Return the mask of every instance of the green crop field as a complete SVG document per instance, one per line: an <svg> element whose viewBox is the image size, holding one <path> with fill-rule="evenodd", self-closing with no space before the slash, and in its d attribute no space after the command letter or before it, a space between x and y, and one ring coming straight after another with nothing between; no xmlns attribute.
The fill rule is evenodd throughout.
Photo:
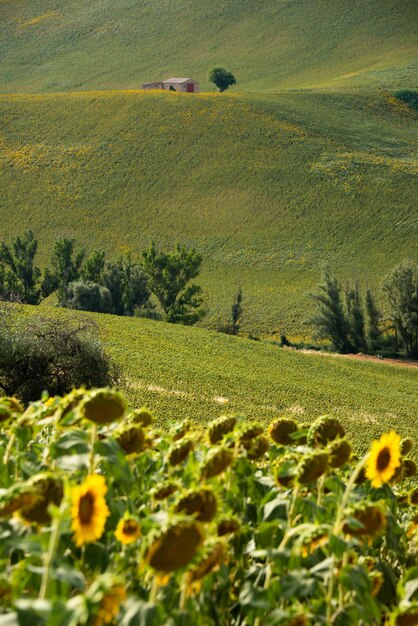
<svg viewBox="0 0 418 626"><path fill-rule="evenodd" d="M145 320L98 314L88 314L97 322L100 336L115 361L120 364L127 387L127 394L132 406L147 406L153 409L160 425L167 426L181 418L191 418L203 426L211 419L225 413L238 413L267 423L275 417L286 414L292 415L302 423L309 423L319 415L330 414L340 417L359 449L363 449L369 445L371 438L395 427L402 436L416 436L418 368L394 366L385 363L362 362L316 354L308 355L276 347L270 344L233 337L211 331ZM42 314L62 317L80 315L65 310L43 307ZM23 307L25 315L39 314L39 307Z"/></svg>
<svg viewBox="0 0 418 626"><path fill-rule="evenodd" d="M197 247L204 259L200 281L205 290L208 314L203 324L211 329L226 321L237 286L242 285L245 297L243 331L262 333L310 334L304 323L310 312L308 293L318 283L323 262L328 262L343 282L358 279L364 287L377 288L384 274L401 259L417 257L418 112L392 97L397 88L415 88L418 53L418 5L416 0L354 0L349 3L332 0L242 0L167 0L131 1L31 0L24 2L0 1L0 237L5 240L30 226L40 241L39 263L44 266L57 236L76 237L88 250L98 246L114 256L126 249L138 252L152 239L166 247L177 241ZM173 75L193 75L207 92L207 69L220 62L236 73L239 85L227 94L204 93L198 96L138 92L141 82Z"/></svg>
<svg viewBox="0 0 418 626"><path fill-rule="evenodd" d="M89 249L96 245L114 255L128 247L137 252L152 238L165 247L177 241L197 247L204 259L201 281L206 291L209 314L204 324L213 325L228 313L238 282L243 286L245 298L244 329L263 332L271 330L301 332L309 303L306 294L319 280L321 264L327 260L342 279L359 278L364 285L376 287L387 270L399 260L416 255L418 226L418 160L415 148L418 137L418 113L386 94L300 92L203 96L133 92L98 92L82 94L0 96L0 175L2 192L0 198L0 238L7 238L31 226L40 241L40 262L46 262L55 238L64 235L75 237Z"/></svg>
<svg viewBox="0 0 418 626"><path fill-rule="evenodd" d="M144 2L133 0L97 0L90 2L79 0L0 0L0 92L31 92L137 88L144 81L184 75L193 76L207 89L207 68L215 63L225 64L237 73L241 89L275 89L330 85L382 86L411 86L416 79L418 52L418 6L416 0L270 0L151 0Z"/></svg>

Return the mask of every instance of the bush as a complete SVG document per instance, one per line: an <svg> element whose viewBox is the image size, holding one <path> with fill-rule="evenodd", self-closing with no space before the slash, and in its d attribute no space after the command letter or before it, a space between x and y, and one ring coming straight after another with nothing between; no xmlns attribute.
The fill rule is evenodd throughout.
<svg viewBox="0 0 418 626"><path fill-rule="evenodd" d="M404 102L411 107L418 110L418 91L408 90L401 90L394 93L395 97L400 100Z"/></svg>
<svg viewBox="0 0 418 626"><path fill-rule="evenodd" d="M209 427L209 440L188 421L163 434L152 431L152 416L145 409L128 414L122 397L108 388L85 393L77 391L30 406L24 413L13 398L1 401L0 466L0 561L3 567L0 582L3 622L19 626L63 624L171 625L270 626L305 624L329 625L416 624L418 615L418 571L416 567L418 516L418 489L406 494L402 466L414 473L416 464L401 457L401 449L410 454L412 441L401 446L401 437L392 431L373 443L369 454L352 463L350 446L337 419L323 416L305 428L290 419L276 419L268 428L236 417L216 419Z"/></svg>
<svg viewBox="0 0 418 626"><path fill-rule="evenodd" d="M15 320L12 312L3 308L1 316L0 343L0 390L7 395L15 395L25 403L39 399L44 391L54 394L63 394L68 392L74 387L84 386L88 388L115 383L117 376L117 370L110 360L96 335L96 325L90 320L68 319L64 321L44 319L40 317L33 318L24 322Z"/></svg>
<svg viewBox="0 0 418 626"><path fill-rule="evenodd" d="M99 284L89 281L84 282L80 280L70 283L68 287L66 306L69 308L87 311L95 312L110 313L112 309L112 304L111 295L108 289L99 285Z"/></svg>

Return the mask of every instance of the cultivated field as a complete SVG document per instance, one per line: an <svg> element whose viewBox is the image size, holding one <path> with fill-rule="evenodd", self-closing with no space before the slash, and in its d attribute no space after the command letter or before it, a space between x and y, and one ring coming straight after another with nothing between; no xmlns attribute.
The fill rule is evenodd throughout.
<svg viewBox="0 0 418 626"><path fill-rule="evenodd" d="M416 428L418 371L414 368L408 368L381 363L361 362L316 355L307 355L281 349L269 344L232 337L210 331L138 319L96 314L89 314L98 324L101 337L113 357L121 366L127 385L126 392L132 406L148 406L155 410L159 423L167 427L184 417L191 418L204 427L211 419L225 413L238 413L267 423L277 416L290 415L302 423L311 423L316 416L331 414L340 418L358 449L365 450L372 438L394 427L403 436L416 437ZM42 307L42 314L58 316L76 315L68 311ZM39 314L39 307L24 307L25 314Z"/></svg>
<svg viewBox="0 0 418 626"><path fill-rule="evenodd" d="M0 239L7 239L31 226L40 242L40 262L46 262L55 239L63 235L75 237L88 248L101 247L114 255L128 248L138 253L152 239L169 248L177 241L197 247L204 259L201 282L206 291L209 314L204 323L210 326L227 316L238 282L244 287L244 330L301 332L310 306L306 293L318 283L322 262L327 261L343 280L357 278L364 286L376 287L389 268L404 258L416 255L418 216L416 203L418 162L415 147L418 136L417 113L385 93L313 92L292 92L276 94L187 95L132 92L96 92L75 94L0 97L2 128L0 135L0 176L2 192L0 200Z"/></svg>
<svg viewBox="0 0 418 626"><path fill-rule="evenodd" d="M0 48L3 70L0 75L0 90L7 93L137 88L142 82L187 74L201 81L207 90L206 74L209 66L218 63L230 66L237 74L241 89L275 89L342 85L399 87L416 85L418 41L416 27L418 20L418 6L415 0L352 0L348 3L334 0L259 0L255 6L253 0L230 1L218 0L152 0L145 2L100 0L90 3L79 0L31 0L27 2L0 1Z"/></svg>

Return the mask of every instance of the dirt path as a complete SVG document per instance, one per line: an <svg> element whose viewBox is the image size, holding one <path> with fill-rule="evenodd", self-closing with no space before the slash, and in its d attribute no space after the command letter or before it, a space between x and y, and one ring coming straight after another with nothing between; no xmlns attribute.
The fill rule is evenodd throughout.
<svg viewBox="0 0 418 626"><path fill-rule="evenodd" d="M381 358L374 356L369 355L365 355L361 353L357 354L344 354L332 353L321 351L312 350L306 349L298 350L304 354L326 356L330 357L351 359L365 361L371 361L380 363L400 366L414 368L418 368L418 361L403 359L385 358Z"/></svg>

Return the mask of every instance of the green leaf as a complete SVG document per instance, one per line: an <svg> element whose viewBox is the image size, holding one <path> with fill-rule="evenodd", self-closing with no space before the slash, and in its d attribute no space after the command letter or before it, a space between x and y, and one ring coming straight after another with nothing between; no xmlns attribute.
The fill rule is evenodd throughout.
<svg viewBox="0 0 418 626"><path fill-rule="evenodd" d="M245 582L243 586L239 595L239 599L240 603L243 607L252 608L268 609L269 603L268 596L265 590L256 587L250 582Z"/></svg>
<svg viewBox="0 0 418 626"><path fill-rule="evenodd" d="M268 521L276 519L286 519L287 506L286 502L282 496L279 496L264 505L263 514L263 521Z"/></svg>
<svg viewBox="0 0 418 626"><path fill-rule="evenodd" d="M89 452L88 441L88 436L86 432L78 430L73 430L67 432L51 445L50 450L51 457L55 459L62 456L77 454L85 454Z"/></svg>
<svg viewBox="0 0 418 626"><path fill-rule="evenodd" d="M66 455L62 456L57 459L57 466L62 470L70 472L87 469L89 467L90 455L88 454L75 454L73 455Z"/></svg>
<svg viewBox="0 0 418 626"><path fill-rule="evenodd" d="M150 603L134 601L131 600L126 603L126 608L123 616L119 622L120 626L160 626L163 622L164 617L162 606L156 606Z"/></svg>

